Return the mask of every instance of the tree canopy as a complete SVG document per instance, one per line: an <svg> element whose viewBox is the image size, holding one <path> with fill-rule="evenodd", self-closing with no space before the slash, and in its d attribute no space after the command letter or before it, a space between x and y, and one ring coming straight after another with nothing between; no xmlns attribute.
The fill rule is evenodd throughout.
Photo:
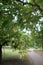
<svg viewBox="0 0 43 65"><path fill-rule="evenodd" d="M36 42L38 38L39 40L39 37L42 41L43 38L43 0L0 0L0 43L1 41L0 45L4 45L8 42L6 41L10 42L9 41L11 42L12 38L15 38L16 42L21 42L19 43L23 42L24 45L24 42L22 41L28 42L25 40L26 38L25 39L26 35L24 36L22 32L22 34L18 32L24 31L22 30L26 28L26 30L30 31L29 30L31 31L31 35L33 40L35 39ZM25 38L24 39L24 40L21 39ZM23 40L21 41L18 40ZM12 42L14 42L13 40ZM16 39L17 39L17 40L16 41ZM22 44L21 43L21 45L22 45ZM42 42L42 43L43 43L43 42Z"/></svg>

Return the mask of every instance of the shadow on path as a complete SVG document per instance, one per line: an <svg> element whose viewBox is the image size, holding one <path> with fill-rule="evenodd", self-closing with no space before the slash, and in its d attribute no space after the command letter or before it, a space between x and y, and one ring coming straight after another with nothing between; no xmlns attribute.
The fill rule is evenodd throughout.
<svg viewBox="0 0 43 65"><path fill-rule="evenodd" d="M3 60L1 65L31 65L28 59L23 59L25 60L18 58L8 58L10 59Z"/></svg>
<svg viewBox="0 0 43 65"><path fill-rule="evenodd" d="M30 58L31 57L34 64L35 65L43 65L43 56L42 56L39 54L33 51L32 50L29 54Z"/></svg>

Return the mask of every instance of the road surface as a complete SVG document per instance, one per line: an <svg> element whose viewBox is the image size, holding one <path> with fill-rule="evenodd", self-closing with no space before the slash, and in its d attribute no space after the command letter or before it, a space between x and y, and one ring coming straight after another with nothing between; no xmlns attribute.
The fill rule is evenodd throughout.
<svg viewBox="0 0 43 65"><path fill-rule="evenodd" d="M35 52L34 51L33 49L32 51L28 53L32 60L33 64L34 65L43 65L43 56L40 55Z"/></svg>

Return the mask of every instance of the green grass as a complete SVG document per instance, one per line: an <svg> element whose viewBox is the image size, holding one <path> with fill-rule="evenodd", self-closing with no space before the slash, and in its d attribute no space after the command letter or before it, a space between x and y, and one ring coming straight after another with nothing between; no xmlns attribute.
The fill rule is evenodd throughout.
<svg viewBox="0 0 43 65"><path fill-rule="evenodd" d="M3 60L6 60L7 58L10 59L9 58L13 60L13 65L15 65L15 64L18 65L19 65L19 63L20 61L20 65L32 65L32 63L30 63L29 59L28 61L29 57L28 55L27 57L27 51L25 50L20 50L16 49L18 50L13 49L9 48L11 49L2 48L2 56ZM10 62L10 60L7 60L9 63L8 65L12 65L12 61ZM17 62L14 62L16 61L11 58L16 58L17 60ZM4 64L6 65L6 63ZM18 58L18 56L19 56L19 57ZM16 63L17 63L18 64L16 64ZM19 60L19 61L18 61L18 60Z"/></svg>
<svg viewBox="0 0 43 65"><path fill-rule="evenodd" d="M10 58L15 56L19 56L19 50L9 49L2 49L2 58Z"/></svg>
<svg viewBox="0 0 43 65"><path fill-rule="evenodd" d="M12 49L8 48L10 49L3 48L2 51L2 58L4 59L8 58L19 57L24 59L25 57L26 59L26 52L28 51L24 50L18 50Z"/></svg>

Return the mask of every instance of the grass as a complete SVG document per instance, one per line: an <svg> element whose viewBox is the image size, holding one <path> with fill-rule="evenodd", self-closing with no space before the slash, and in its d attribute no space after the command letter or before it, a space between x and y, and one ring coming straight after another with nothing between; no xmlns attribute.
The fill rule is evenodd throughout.
<svg viewBox="0 0 43 65"><path fill-rule="evenodd" d="M19 56L19 50L16 50L16 51L13 49L4 49L6 48L2 49L2 58L6 59L7 58L11 58L15 56Z"/></svg>
<svg viewBox="0 0 43 65"><path fill-rule="evenodd" d="M10 49L4 48L2 48L2 58L4 59L9 58L18 57L23 59L27 57L26 55L27 51L25 50L18 50L17 48L17 50L9 48Z"/></svg>
<svg viewBox="0 0 43 65"><path fill-rule="evenodd" d="M24 50L19 50L21 51L13 49L9 48L10 49L3 48L2 51L2 59L3 57L2 65L32 65L29 60L28 58L30 57L26 57L28 56L24 53L23 54ZM26 53L26 50L25 51Z"/></svg>

